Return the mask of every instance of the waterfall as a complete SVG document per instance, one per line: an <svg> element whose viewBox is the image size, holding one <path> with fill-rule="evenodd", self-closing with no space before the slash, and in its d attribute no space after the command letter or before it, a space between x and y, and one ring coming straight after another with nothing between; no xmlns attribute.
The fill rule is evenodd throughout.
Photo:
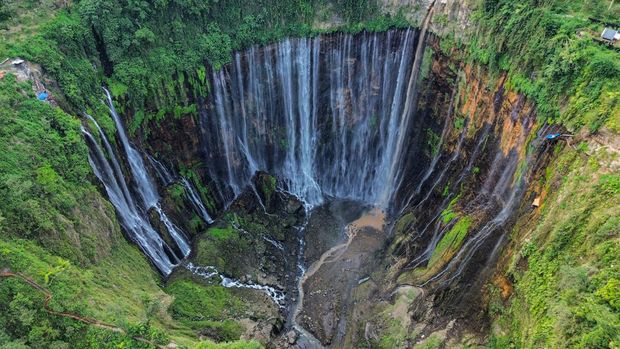
<svg viewBox="0 0 620 349"><path fill-rule="evenodd" d="M416 30L409 29L375 33L322 35L314 38L287 39L260 49L256 47L234 55L232 64L210 74L212 90L206 111L201 114L201 129L207 157L223 165L210 170L211 174L222 187L226 201L230 201L248 185L255 171L262 170L275 174L285 182L289 191L302 199L310 207L320 204L326 195L357 200L385 206L389 201L401 174L399 153L404 148L407 132L415 117L410 96L416 85L420 48L416 46L418 34Z"/></svg>
<svg viewBox="0 0 620 349"><path fill-rule="evenodd" d="M155 171L163 186L167 186L175 181L175 177L171 171L167 168L159 161L150 155L146 154L147 158L149 161L152 167Z"/></svg>
<svg viewBox="0 0 620 349"><path fill-rule="evenodd" d="M184 233L174 224L161 207L157 190L148 172L141 155L129 142L122 123L114 108L109 92L104 89L106 94L108 107L116 125L117 130L129 167L130 177L135 185L131 188L137 192L141 200L137 203L128 186L117 156L106 135L95 120L89 115L85 116L95 125L105 149L105 153L97 141L86 129L81 128L89 146L89 162L96 176L103 184L110 199L120 219L121 224L129 236L144 252L164 275L168 275L176 264L182 259L189 255L191 248ZM155 212L178 250L178 253L168 245L162 237L150 223L147 212L151 209ZM149 158L157 173L162 177L162 181L166 182L173 178L171 174L163 165L153 158Z"/></svg>
<svg viewBox="0 0 620 349"><path fill-rule="evenodd" d="M170 220L162 209L159 203L158 203L153 207L158 214L162 222L183 254L183 258L190 254L191 248L185 238L184 235L176 225Z"/></svg>
<svg viewBox="0 0 620 349"><path fill-rule="evenodd" d="M145 212L137 206L132 196L122 188L126 188L122 173L118 173L119 168L114 165L114 170L96 140L86 129L82 128L82 132L89 146L89 162L96 176L103 184L108 195L109 199L115 208L121 224L129 236L131 240L137 244L151 260L156 267L165 275L170 274L173 263L170 258L171 250L151 225ZM107 155L112 159L113 163L117 163L116 157L109 147ZM107 139L103 142L108 143Z"/></svg>
<svg viewBox="0 0 620 349"><path fill-rule="evenodd" d="M157 159L150 155L146 154L147 158L151 164L161 182L165 187L175 182L180 177L180 181L186 190L186 198L191 204L194 209L206 223L211 224L214 222L193 185L185 177L181 177L176 175Z"/></svg>
<svg viewBox="0 0 620 349"><path fill-rule="evenodd" d="M212 278L219 277L221 281L220 284L227 288L242 288L258 290L264 293L272 299L274 303L278 305L279 308L284 308L286 304L286 296L284 292L273 287L250 282L244 283L239 280L227 277L219 272L214 266L197 266L190 262L185 267L194 274L208 280Z"/></svg>
<svg viewBox="0 0 620 349"><path fill-rule="evenodd" d="M187 197L192 204L197 213L202 217L205 222L209 224L213 223L213 219L212 219L202 201L196 192L194 188L187 179L183 177L181 180L184 186L186 191Z"/></svg>
<svg viewBox="0 0 620 349"><path fill-rule="evenodd" d="M408 133L405 131L409 129L410 115L415 113L417 98L417 92L418 79L426 45L426 35L429 23L432 17L434 6L434 0L430 5L422 26L420 30L413 63L412 66L412 71L409 78L404 100L402 115L398 129L397 136L392 139L391 147L388 154L393 154L390 160L389 171L390 175L386 178L387 182L387 188L391 188L395 189L399 188L403 179L401 171L403 170L402 166L404 153L405 139ZM390 193L384 191L383 194L386 195L383 200L384 201L391 199Z"/></svg>
<svg viewBox="0 0 620 349"><path fill-rule="evenodd" d="M144 164L143 160L140 154L129 142L122 122L113 105L111 96L108 90L104 88L106 96L106 101L111 115L115 123L118 135L126 155L134 182L145 207L150 208L155 206L159 199L157 192Z"/></svg>
<svg viewBox="0 0 620 349"><path fill-rule="evenodd" d="M233 54L232 64L209 72L212 88L199 121L208 170L226 206L249 185L255 172L261 170L275 174L285 183L288 191L298 196L311 208L331 196L356 200L387 207L402 175L401 153L405 147L408 132L416 117L412 104L421 59L418 30L409 29L353 35L340 33L307 38L286 39L278 43ZM98 130L106 153L95 140L89 141L93 159L100 155L101 161L91 161L92 166L105 186L120 216L129 216L138 223L125 219L124 227L164 274L168 274L177 261L188 255L190 248L184 233L169 218L159 204L160 196L146 166L151 165L160 183L169 186L177 177L153 157L143 155L130 143L121 119L114 107L110 93L104 89L108 108L116 126L120 150L126 160L127 177L123 172L114 150L102 130ZM212 219L196 190L187 179L181 178L188 201L205 222L212 223ZM150 209L157 214L170 239L165 240L149 223L147 213ZM108 177L104 166L111 168ZM172 249L166 242L175 244Z"/></svg>

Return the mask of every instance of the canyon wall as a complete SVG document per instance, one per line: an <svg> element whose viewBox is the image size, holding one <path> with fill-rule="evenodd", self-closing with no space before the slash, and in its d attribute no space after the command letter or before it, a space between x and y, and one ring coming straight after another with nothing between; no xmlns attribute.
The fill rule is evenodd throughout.
<svg viewBox="0 0 620 349"><path fill-rule="evenodd" d="M189 97L198 103L199 115L165 119L158 125L150 125L148 137L137 142L159 162L204 187L203 198L212 203L209 214L221 212L250 184L255 171L266 170L277 176L277 186L294 193L310 206L321 204L324 195L352 199L385 207L393 220L380 264L357 297L369 299L397 294L416 294L415 301L407 303L409 320L405 321L409 341L419 340L423 335L442 330L458 318L465 331L474 331L463 319L476 318L484 328L486 301L481 297L483 285L490 279L514 221L529 208L529 185L546 162L552 145L543 141L542 134L551 130L537 123L535 107L523 97L505 89L503 78L488 77L484 70L464 63L440 48L440 40L434 35L425 40L420 63L420 76L412 85L415 89L415 106L404 107L413 91L407 87L416 48L416 31L402 30L380 34L328 35L313 39L294 39L236 54L232 64L219 71L209 71L212 88L211 95ZM355 309L339 316L350 317L350 326L368 326L387 333L394 331L388 320L368 321ZM171 183L162 186L163 200L187 232L192 230L187 223L188 216L167 198ZM357 337L361 330L351 330L340 340L357 342L371 339ZM379 302L373 313L383 313L388 304ZM415 111L402 116L403 108ZM204 264L215 260L201 259ZM266 189L254 186L264 194Z"/></svg>
<svg viewBox="0 0 620 349"><path fill-rule="evenodd" d="M431 342L485 344L496 314L489 314L490 306L509 307L516 284L514 277L525 269L507 271L515 260L527 263L516 251L522 249L531 226L523 228L525 218L535 216L546 194L540 183L548 179L547 166L565 146L565 139L545 139L546 135L566 132L563 128L542 122L532 101L508 88L506 73L492 74L485 68L469 61L457 47L442 44L442 40L465 40L470 10L464 2L414 3L413 17L430 18L429 29L435 33L420 41L416 30L391 30L384 33L330 34L308 39L288 39L266 46L256 46L233 55L232 62L219 69L206 68L204 78L212 88L205 94L186 85L187 105L193 104L197 112L151 121L136 140L155 161L185 179L161 180L164 206L190 236L200 235L191 258L241 280L254 280L287 293L283 304L293 304L297 291L291 281L298 276L290 262L300 258L299 248L309 239L297 235L286 224L284 236L241 223L246 215L266 226L275 222L259 217L261 207L265 214L273 214L264 202L277 191L284 203L292 193L310 209L334 198L355 200L385 208L391 221L380 252L368 259L374 261L362 283L344 290L321 291L339 300L306 297L320 312L304 316L303 324L322 345L352 345L367 342L384 348ZM207 215L224 216L208 231L212 234L249 234L253 248L237 241L230 245L201 234L205 220L197 227L187 223L199 212L183 210L190 204L171 199L180 182L196 186ZM232 264L245 254L250 262L235 268ZM254 177L257 171L266 171L275 176L260 175L261 182ZM213 253L213 246L219 246L224 253ZM517 310L528 313L527 305Z"/></svg>

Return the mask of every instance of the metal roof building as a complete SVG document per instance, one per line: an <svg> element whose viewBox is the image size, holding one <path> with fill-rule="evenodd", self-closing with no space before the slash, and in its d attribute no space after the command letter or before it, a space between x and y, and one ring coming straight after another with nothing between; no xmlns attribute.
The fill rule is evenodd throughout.
<svg viewBox="0 0 620 349"><path fill-rule="evenodd" d="M602 33L601 36L603 39L611 41L617 40L619 35L617 31L609 28L605 28Z"/></svg>

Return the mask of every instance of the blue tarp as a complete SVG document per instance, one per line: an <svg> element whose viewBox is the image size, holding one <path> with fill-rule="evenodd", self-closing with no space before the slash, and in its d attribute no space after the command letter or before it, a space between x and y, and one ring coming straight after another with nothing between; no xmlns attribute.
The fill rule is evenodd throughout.
<svg viewBox="0 0 620 349"><path fill-rule="evenodd" d="M561 136L561 134L560 133L557 133L553 134L549 134L544 137L548 140L552 140L557 138Z"/></svg>
<svg viewBox="0 0 620 349"><path fill-rule="evenodd" d="M48 93L46 92L42 92L37 96L38 100L45 101L47 99L48 95Z"/></svg>

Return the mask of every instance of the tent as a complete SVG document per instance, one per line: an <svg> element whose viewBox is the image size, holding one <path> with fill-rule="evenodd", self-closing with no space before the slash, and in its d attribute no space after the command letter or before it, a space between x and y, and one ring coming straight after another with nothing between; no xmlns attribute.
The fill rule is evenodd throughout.
<svg viewBox="0 0 620 349"><path fill-rule="evenodd" d="M42 92L37 95L37 99L43 101L47 100L48 96L49 96L47 92L43 91L45 92Z"/></svg>

